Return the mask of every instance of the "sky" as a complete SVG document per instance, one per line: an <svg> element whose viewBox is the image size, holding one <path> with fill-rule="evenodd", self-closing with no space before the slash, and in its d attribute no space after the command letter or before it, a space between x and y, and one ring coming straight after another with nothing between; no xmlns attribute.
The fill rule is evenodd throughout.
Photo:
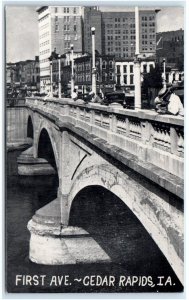
<svg viewBox="0 0 189 300"><path fill-rule="evenodd" d="M38 25L37 18L36 7L32 6L7 6L5 15L6 29L6 52L7 62L14 62L22 60L30 59L34 59L35 55L39 55L38 38ZM161 10L157 15L157 32L166 31L177 30L181 28L184 29L184 11L183 7L164 7L158 6ZM128 10L128 8L118 7L99 7L103 11L113 11Z"/></svg>

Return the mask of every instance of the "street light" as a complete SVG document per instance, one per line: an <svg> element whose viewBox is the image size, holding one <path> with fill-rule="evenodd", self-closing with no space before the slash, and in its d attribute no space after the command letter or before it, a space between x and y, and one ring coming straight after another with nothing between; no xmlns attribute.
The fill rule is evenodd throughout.
<svg viewBox="0 0 189 300"><path fill-rule="evenodd" d="M135 7L135 23L136 37L135 52L134 69L134 75L135 93L135 108L136 110L141 109L141 72L139 54L140 54L139 49L139 11L138 7Z"/></svg>
<svg viewBox="0 0 189 300"><path fill-rule="evenodd" d="M52 61L50 61L50 96L53 97L53 77L52 74L53 76L52 71Z"/></svg>
<svg viewBox="0 0 189 300"><path fill-rule="evenodd" d="M165 57L163 60L163 87L167 88L166 87L166 72L165 61Z"/></svg>
<svg viewBox="0 0 189 300"><path fill-rule="evenodd" d="M70 45L71 49L71 97L74 91L74 54L73 49L74 51L74 45L72 44Z"/></svg>
<svg viewBox="0 0 189 300"><path fill-rule="evenodd" d="M96 72L95 57L95 27L93 27L91 28L92 42L92 90L96 95Z"/></svg>
<svg viewBox="0 0 189 300"><path fill-rule="evenodd" d="M58 57L59 65L59 92L58 95L59 93L59 98L61 98L61 56L59 53Z"/></svg>

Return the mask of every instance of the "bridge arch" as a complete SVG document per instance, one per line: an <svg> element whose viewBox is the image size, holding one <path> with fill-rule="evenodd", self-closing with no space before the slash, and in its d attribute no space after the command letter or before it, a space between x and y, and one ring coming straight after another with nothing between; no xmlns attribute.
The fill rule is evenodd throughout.
<svg viewBox="0 0 189 300"><path fill-rule="evenodd" d="M155 242L167 259L169 263L181 282L183 282L183 261L178 252L171 243L168 233L170 223L174 223L176 217L178 220L178 216L168 207L164 210L163 205L163 200L159 197L151 192L141 185L136 182L127 175L108 164L103 164L105 165L91 166L81 171L76 177L72 185L68 202L69 212L71 211L72 204L77 194L87 187L90 186L100 186L111 192L124 202L127 206L135 215L140 222ZM181 232L179 220L176 231Z"/></svg>
<svg viewBox="0 0 189 300"><path fill-rule="evenodd" d="M50 136L49 133L46 128L42 128L42 129L40 132L38 141L37 146L37 155L39 158L43 158L46 159L58 172L58 161L56 157L55 158L55 153L53 148L53 144Z"/></svg>
<svg viewBox="0 0 189 300"><path fill-rule="evenodd" d="M27 137L32 138L33 140L34 135L34 131L33 122L31 116L31 115L28 116L27 125Z"/></svg>
<svg viewBox="0 0 189 300"><path fill-rule="evenodd" d="M58 144L60 139L56 138L55 133L54 135L53 128L44 120L40 120L37 127L35 131L35 142L36 152L38 155L38 151L40 139L41 133L44 129L45 130L50 142L50 143L52 147L53 153L55 160L58 174L59 172L59 156L58 154L59 144Z"/></svg>

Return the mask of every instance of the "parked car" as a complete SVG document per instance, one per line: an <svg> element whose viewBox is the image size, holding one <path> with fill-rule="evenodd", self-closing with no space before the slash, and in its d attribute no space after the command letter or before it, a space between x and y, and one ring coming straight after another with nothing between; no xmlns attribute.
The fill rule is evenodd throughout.
<svg viewBox="0 0 189 300"><path fill-rule="evenodd" d="M125 93L123 92L118 92L114 91L116 92L105 93L104 100L103 98L102 104L104 105L108 105L112 103L118 103L122 105L124 107L126 106L126 102Z"/></svg>

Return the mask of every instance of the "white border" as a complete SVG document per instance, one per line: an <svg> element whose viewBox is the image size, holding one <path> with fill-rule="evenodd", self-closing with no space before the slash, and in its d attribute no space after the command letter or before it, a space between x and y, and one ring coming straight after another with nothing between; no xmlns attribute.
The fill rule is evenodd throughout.
<svg viewBox="0 0 189 300"><path fill-rule="evenodd" d="M169 0L165 1L161 0L157 1L149 0L141 1L136 1L132 0L128 1L110 1L106 0L100 1L98 0L94 1L88 0L77 1L73 0L65 1L34 1L21 0L19 1L1 1L1 39L2 43L1 52L1 60L0 91L1 96L0 101L1 128L0 133L0 137L1 145L0 149L1 165L0 181L1 185L1 198L2 208L0 211L2 233L0 243L0 265L2 266L0 274L0 287L1 299L77 299L189 299L189 284L187 284L189 280L189 273L188 256L187 254L189 250L188 244L187 229L189 227L188 206L188 186L186 178L188 178L188 168L187 164L188 148L188 141L187 134L185 134L185 288L185 292L183 293L120 293L96 293L78 294L72 293L68 294L62 293L51 294L31 293L22 293L14 294L6 293L4 288L5 280L5 275L4 271L5 263L4 249L5 245L4 229L5 217L4 219L5 211L4 204L5 184L4 171L5 127L4 104L4 88L3 83L5 79L4 73L5 71L5 37L4 32L5 28L4 23L4 9L5 5L25 6L23 5L31 6L50 5L61 5L66 3L66 5L86 5L109 6L133 6L137 5L142 6L157 6L161 7L170 6L185 6L185 28L184 26L185 34L185 57L184 55L185 64L185 133L189 132L187 117L188 107L187 98L189 95L189 79L188 70L189 66L187 54L189 50L188 44L189 36L188 23L189 25L189 1L183 1Z"/></svg>

